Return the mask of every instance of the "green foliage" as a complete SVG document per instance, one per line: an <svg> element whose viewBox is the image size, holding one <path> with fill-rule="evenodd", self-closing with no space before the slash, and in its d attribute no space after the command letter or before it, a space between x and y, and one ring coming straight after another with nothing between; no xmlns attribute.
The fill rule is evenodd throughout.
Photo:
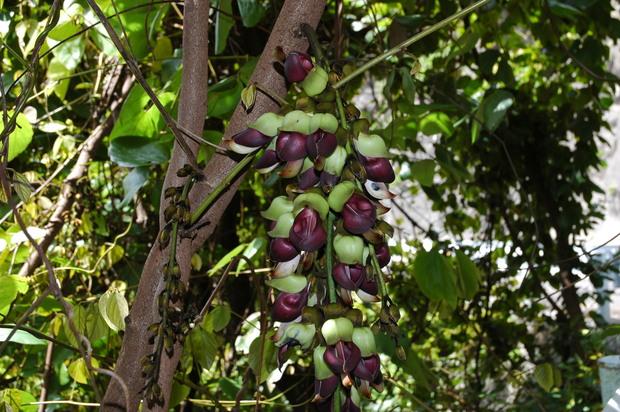
<svg viewBox="0 0 620 412"><path fill-rule="evenodd" d="M391 148L398 166L395 202L405 211L393 224L404 236L393 248L389 287L400 310L401 344L408 358L399 360L394 341L379 333L376 343L390 361L383 372L391 378L379 400L382 409L422 410L421 403L436 410L592 410L600 407L596 364L604 339L619 333L585 311L584 301L598 296L565 288L557 272L567 272L570 282L601 267L594 259L578 258L581 238L603 214L595 196L601 191L589 176L600 167L605 144L597 135L606 124L602 116L613 100L613 89L605 81L610 42L620 38L620 25L608 0L554 1L545 2L497 0L429 36L348 83L344 91L346 100L364 90L371 104L355 102ZM160 114L141 87L134 84L112 128L78 180L70 182L73 204L62 215L63 223L47 252L66 299L74 309L72 321L93 347L92 365L111 369L120 349L125 323L147 255L159 232L160 195L173 140ZM39 239L63 196L63 188L88 137L112 111L112 103L120 94L105 94L121 56L93 14L84 1L64 1L58 22L43 44L34 90L20 113L15 112L35 43L49 17L49 2L2 3L3 78L8 118L15 116L16 127L9 137L8 178L28 231ZM215 408L214 400L233 402L242 388L241 400L250 401L258 388L253 379L244 379L246 370L261 374L263 399L277 399L278 405L263 405L264 410L282 410L309 400L311 370L303 357L292 355L278 382L275 341L260 335L261 298L269 294L261 279L269 270L265 223L258 213L286 188L277 174L266 180L250 171L239 192L209 241L193 258L188 301L199 310L234 257L241 254L252 262L236 261L212 309L187 335L170 404L196 399ZM10 339L0 359L0 408L33 411L44 379L45 345L54 339L48 398L96 402L86 362L60 303L49 296L27 316L25 326L8 338L11 328L47 289L47 273L39 267L28 276L16 276L32 250L6 204L7 194L0 190L0 228L0 342ZM203 137L217 145L249 79L282 3L220 0L212 11L209 111ZM330 3L318 31L330 61L339 61L346 72L468 4L437 0L422 2L345 2L339 16ZM127 45L165 108L176 118L181 75L181 17L171 4L123 0L99 2L110 20ZM199 159L208 162L216 149L203 145ZM100 373L94 376L100 390L110 378ZM428 212L415 214L421 201L428 202ZM339 23L341 39L331 37ZM589 277L595 284L603 279L596 273ZM569 314L582 312L587 322ZM575 58L595 75L582 70ZM302 383L294 387L291 374Z"/></svg>

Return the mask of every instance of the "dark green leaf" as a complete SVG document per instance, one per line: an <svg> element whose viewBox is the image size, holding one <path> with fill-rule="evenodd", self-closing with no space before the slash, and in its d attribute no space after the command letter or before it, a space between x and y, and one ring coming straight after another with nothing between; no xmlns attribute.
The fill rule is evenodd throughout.
<svg viewBox="0 0 620 412"><path fill-rule="evenodd" d="M443 169L447 172L457 181L471 177L468 172L454 157L444 146L436 146L435 151L436 160Z"/></svg>
<svg viewBox="0 0 620 412"><path fill-rule="evenodd" d="M143 137L133 136L125 136L114 139L110 144L108 152L111 160L124 167L132 167L147 166L165 163L169 160L169 148L164 143Z"/></svg>
<svg viewBox="0 0 620 412"><path fill-rule="evenodd" d="M192 354L195 361L203 368L210 369L216 357L218 349L218 343L213 332L206 330L199 326L197 326L190 333L189 338L191 341Z"/></svg>
<svg viewBox="0 0 620 412"><path fill-rule="evenodd" d="M260 350L262 337L258 336L251 342L249 353L249 364L256 375L262 360L260 382L262 383L267 379L269 375L277 367L276 356L277 350L274 342L270 339L264 338L263 354L262 359Z"/></svg>
<svg viewBox="0 0 620 412"><path fill-rule="evenodd" d="M258 58L256 57L248 60L239 70L238 74L239 78L243 84L248 84L256 66L258 62Z"/></svg>
<svg viewBox="0 0 620 412"><path fill-rule="evenodd" d="M417 256L414 263L413 274L420 289L429 299L436 301L444 301L454 308L456 304L457 295L456 280L454 269L446 257L436 252L430 252L422 251Z"/></svg>
<svg viewBox="0 0 620 412"><path fill-rule="evenodd" d="M124 197L119 207L123 207L129 203L137 192L141 188L148 182L149 172L149 168L146 166L141 166L133 169L123 180Z"/></svg>
<svg viewBox="0 0 620 412"><path fill-rule="evenodd" d="M228 306L214 306L212 310L207 314L201 323L201 327L205 329L205 330L217 332L225 328L228 324L231 316L230 309Z"/></svg>
<svg viewBox="0 0 620 412"><path fill-rule="evenodd" d="M508 110L514 103L514 96L509 92L505 90L496 90L483 101L484 113L484 121L487 128L491 131L495 131L505 117Z"/></svg>
<svg viewBox="0 0 620 412"><path fill-rule="evenodd" d="M405 98L413 105L415 101L415 85L412 79L412 75L410 73L409 69L405 67L401 67L400 72L402 79L402 87Z"/></svg>
<svg viewBox="0 0 620 412"><path fill-rule="evenodd" d="M404 27L410 31L416 30L424 25L426 20L426 16L422 15L406 15L402 16L394 16L394 20Z"/></svg>
<svg viewBox="0 0 620 412"><path fill-rule="evenodd" d="M243 85L237 78L231 77L220 82L209 88L208 95L208 115L212 117L224 118L228 118L239 102L241 97L241 93L243 89Z"/></svg>
<svg viewBox="0 0 620 412"><path fill-rule="evenodd" d="M215 36L215 55L221 54L224 51L229 33L234 23L232 8L232 0L219 0L218 9L216 13Z"/></svg>
<svg viewBox="0 0 620 412"><path fill-rule="evenodd" d="M560 17L566 18L574 23L576 20L582 13L580 10L564 2L549 0L549 7L552 13Z"/></svg>
<svg viewBox="0 0 620 412"><path fill-rule="evenodd" d="M460 250L456 250L457 266L458 284L460 295L463 299L469 300L473 299L479 288L480 276L479 270L469 257Z"/></svg>
<svg viewBox="0 0 620 412"><path fill-rule="evenodd" d="M172 385L169 402L169 408L173 408L178 405L184 400L186 399L190 392L191 388L178 382L175 380Z"/></svg>
<svg viewBox="0 0 620 412"><path fill-rule="evenodd" d="M433 183L435 164L433 160L428 159L424 159L411 164L410 168L412 176L421 184L425 186L431 186Z"/></svg>
<svg viewBox="0 0 620 412"><path fill-rule="evenodd" d="M244 27L252 27L258 24L263 18L267 10L267 6L259 3L257 0L237 0L237 3Z"/></svg>

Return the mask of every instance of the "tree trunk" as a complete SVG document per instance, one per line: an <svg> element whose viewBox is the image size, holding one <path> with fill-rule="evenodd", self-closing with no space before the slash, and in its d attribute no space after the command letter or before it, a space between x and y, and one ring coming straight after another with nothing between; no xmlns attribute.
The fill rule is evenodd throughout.
<svg viewBox="0 0 620 412"><path fill-rule="evenodd" d="M168 260L169 249L160 250L156 241L144 266L135 301L126 320L126 329L123 343L115 371L129 392L130 404L125 406L123 386L115 378L111 381L102 402L102 410L109 411L127 410L132 411L138 410L145 382L140 363L142 357L153 352L153 344L149 341L148 326L160 320L156 304L157 297L163 288L163 266ZM187 0L184 11L183 64L184 69L179 107L179 125L193 133L201 136L206 113L207 81L207 40L208 2L201 0ZM273 50L280 45L287 51L307 49L308 45L299 28L303 22L313 27L317 26L325 6L325 0L286 0L255 70L251 80L265 86L281 96L285 96L287 90L285 80L274 68ZM192 239L183 239L179 241L176 258L181 270L183 282L187 283L190 270L190 258L208 239L243 178L240 174L205 213L201 221L204 223ZM238 162L223 151L215 154L203 171L205 179L195 184L189 195L191 205L195 207L222 182ZM259 95L251 113L247 114L241 106L237 107L224 136L232 136L266 112L277 110L278 104L266 96ZM174 347L172 356L162 354L159 384L163 391L165 403L151 408L143 404L143 410L167 410L173 375L183 348L177 343ZM178 178L175 173L188 160L176 144L163 187L178 186L184 183L184 179ZM197 151L197 145L189 143L193 150ZM163 216L159 223L163 226Z"/></svg>

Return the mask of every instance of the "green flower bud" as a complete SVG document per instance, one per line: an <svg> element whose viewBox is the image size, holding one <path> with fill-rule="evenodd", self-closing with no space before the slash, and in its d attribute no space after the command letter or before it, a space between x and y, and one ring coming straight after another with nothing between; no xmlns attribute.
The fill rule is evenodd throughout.
<svg viewBox="0 0 620 412"><path fill-rule="evenodd" d="M261 215L265 218L271 220L277 220L282 214L292 212L294 207L293 202L289 200L286 196L279 196L274 198L271 204L267 210L261 212Z"/></svg>
<svg viewBox="0 0 620 412"><path fill-rule="evenodd" d="M364 243L363 239L357 236L341 235L336 235L334 239L334 249L338 257L339 261L345 264L349 264L364 263Z"/></svg>
<svg viewBox="0 0 620 412"><path fill-rule="evenodd" d="M389 152L383 139L379 135L373 134L370 135L360 132L354 142L356 150L362 155L367 157L376 158L390 158L391 156Z"/></svg>
<svg viewBox="0 0 620 412"><path fill-rule="evenodd" d="M376 353L376 348L375 335L369 327L358 327L354 329L352 335L352 340L355 345L360 349L362 357L370 356Z"/></svg>
<svg viewBox="0 0 620 412"><path fill-rule="evenodd" d="M327 348L323 346L319 346L314 349L313 355L314 364L315 372L315 378L319 380L326 379L332 377L334 373L324 360L324 353Z"/></svg>
<svg viewBox="0 0 620 412"><path fill-rule="evenodd" d="M283 292L292 293L298 293L302 291L306 286L308 282L305 276L297 275L292 275L284 277L270 279L265 281L267 285Z"/></svg>
<svg viewBox="0 0 620 412"><path fill-rule="evenodd" d="M285 213L281 215L277 218L276 226L272 230L267 233L270 237L277 237L288 238L289 236L290 230L293 224L294 220L293 213L289 212L290 213Z"/></svg>
<svg viewBox="0 0 620 412"><path fill-rule="evenodd" d="M338 121L334 115L329 113L317 113L312 116L311 122L310 120L311 129L314 133L318 128L330 133L335 133L339 125Z"/></svg>
<svg viewBox="0 0 620 412"><path fill-rule="evenodd" d="M278 134L278 129L282 126L283 117L277 114L269 112L262 115L253 123L249 124L248 127L257 130L267 136L274 136Z"/></svg>
<svg viewBox="0 0 620 412"><path fill-rule="evenodd" d="M324 91L327 85L328 79L328 75L326 71L319 66L315 66L308 74L304 80L300 84L301 88L305 91L307 95L311 97L319 94Z"/></svg>
<svg viewBox="0 0 620 412"><path fill-rule="evenodd" d="M307 206L309 206L313 209L317 211L322 220L326 219L329 209L329 205L326 199L322 196L316 193L305 193L298 196L294 201L294 210L297 211L301 210Z"/></svg>
<svg viewBox="0 0 620 412"><path fill-rule="evenodd" d="M335 186L330 193L327 200L330 208L336 212L341 212L345 204L349 199L356 189L356 185L350 181L343 181Z"/></svg>
<svg viewBox="0 0 620 412"><path fill-rule="evenodd" d="M333 175L340 176L344 167L347 157L347 153L345 148L338 146L334 152L330 156L325 159L323 170Z"/></svg>
<svg viewBox="0 0 620 412"><path fill-rule="evenodd" d="M302 350L307 350L312 345L314 338L316 334L316 330L315 326L311 324L296 323L292 323L287 326L282 337L278 341L276 344L279 347L285 345L293 340L298 342Z"/></svg>
<svg viewBox="0 0 620 412"><path fill-rule="evenodd" d="M298 110L293 110L284 116L281 124L280 131L296 132L301 134L308 135L312 133L310 126L310 123L312 116L302 111Z"/></svg>
<svg viewBox="0 0 620 412"><path fill-rule="evenodd" d="M338 318L332 319L327 319L321 328L321 332L328 346L329 345L333 345L339 340L347 341L351 341L354 327L351 321L343 316Z"/></svg>

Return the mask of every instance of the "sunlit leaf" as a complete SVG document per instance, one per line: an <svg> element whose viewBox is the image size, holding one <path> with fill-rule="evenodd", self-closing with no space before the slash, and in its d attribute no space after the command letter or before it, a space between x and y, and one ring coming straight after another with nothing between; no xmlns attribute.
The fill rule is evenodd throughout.
<svg viewBox="0 0 620 412"><path fill-rule="evenodd" d="M99 298L99 307L101 315L104 320L111 329L117 332L125 330L125 319L129 312L128 303L124 296L116 290L109 290Z"/></svg>
<svg viewBox="0 0 620 412"><path fill-rule="evenodd" d="M10 337L9 341L14 343L18 343L24 345L46 345L47 341L36 337L28 332L24 330L16 330L14 334ZM12 328L0 328L0 342L5 342L10 335ZM5 326L11 326L10 324Z"/></svg>
<svg viewBox="0 0 620 412"><path fill-rule="evenodd" d="M505 117L508 110L514 103L514 96L509 92L505 90L497 90L487 97L483 102L484 112L484 122L488 129L492 131L496 130L500 123Z"/></svg>
<svg viewBox="0 0 620 412"><path fill-rule="evenodd" d="M550 363L544 363L536 366L534 372L534 378L537 383L546 391L550 391L554 384L554 366Z"/></svg>
<svg viewBox="0 0 620 412"><path fill-rule="evenodd" d="M68 372L71 377L77 382L83 384L87 384L89 381L89 373L87 364L84 358L79 358L69 364L68 368ZM97 359L91 357L91 365L95 368L99 368L99 363Z"/></svg>
<svg viewBox="0 0 620 412"><path fill-rule="evenodd" d="M30 199L30 197L34 191L34 188L30 184L30 183L26 177L17 171L13 171L13 186L20 200L25 203Z"/></svg>
<svg viewBox="0 0 620 412"><path fill-rule="evenodd" d="M26 149L31 142L33 137L33 129L26 116L20 113L17 116L15 129L12 132L9 137L9 147L7 160L10 161L12 160ZM0 125L4 128L4 124L0 115ZM12 116L11 112L8 116ZM7 201L0 199L5 202Z"/></svg>

